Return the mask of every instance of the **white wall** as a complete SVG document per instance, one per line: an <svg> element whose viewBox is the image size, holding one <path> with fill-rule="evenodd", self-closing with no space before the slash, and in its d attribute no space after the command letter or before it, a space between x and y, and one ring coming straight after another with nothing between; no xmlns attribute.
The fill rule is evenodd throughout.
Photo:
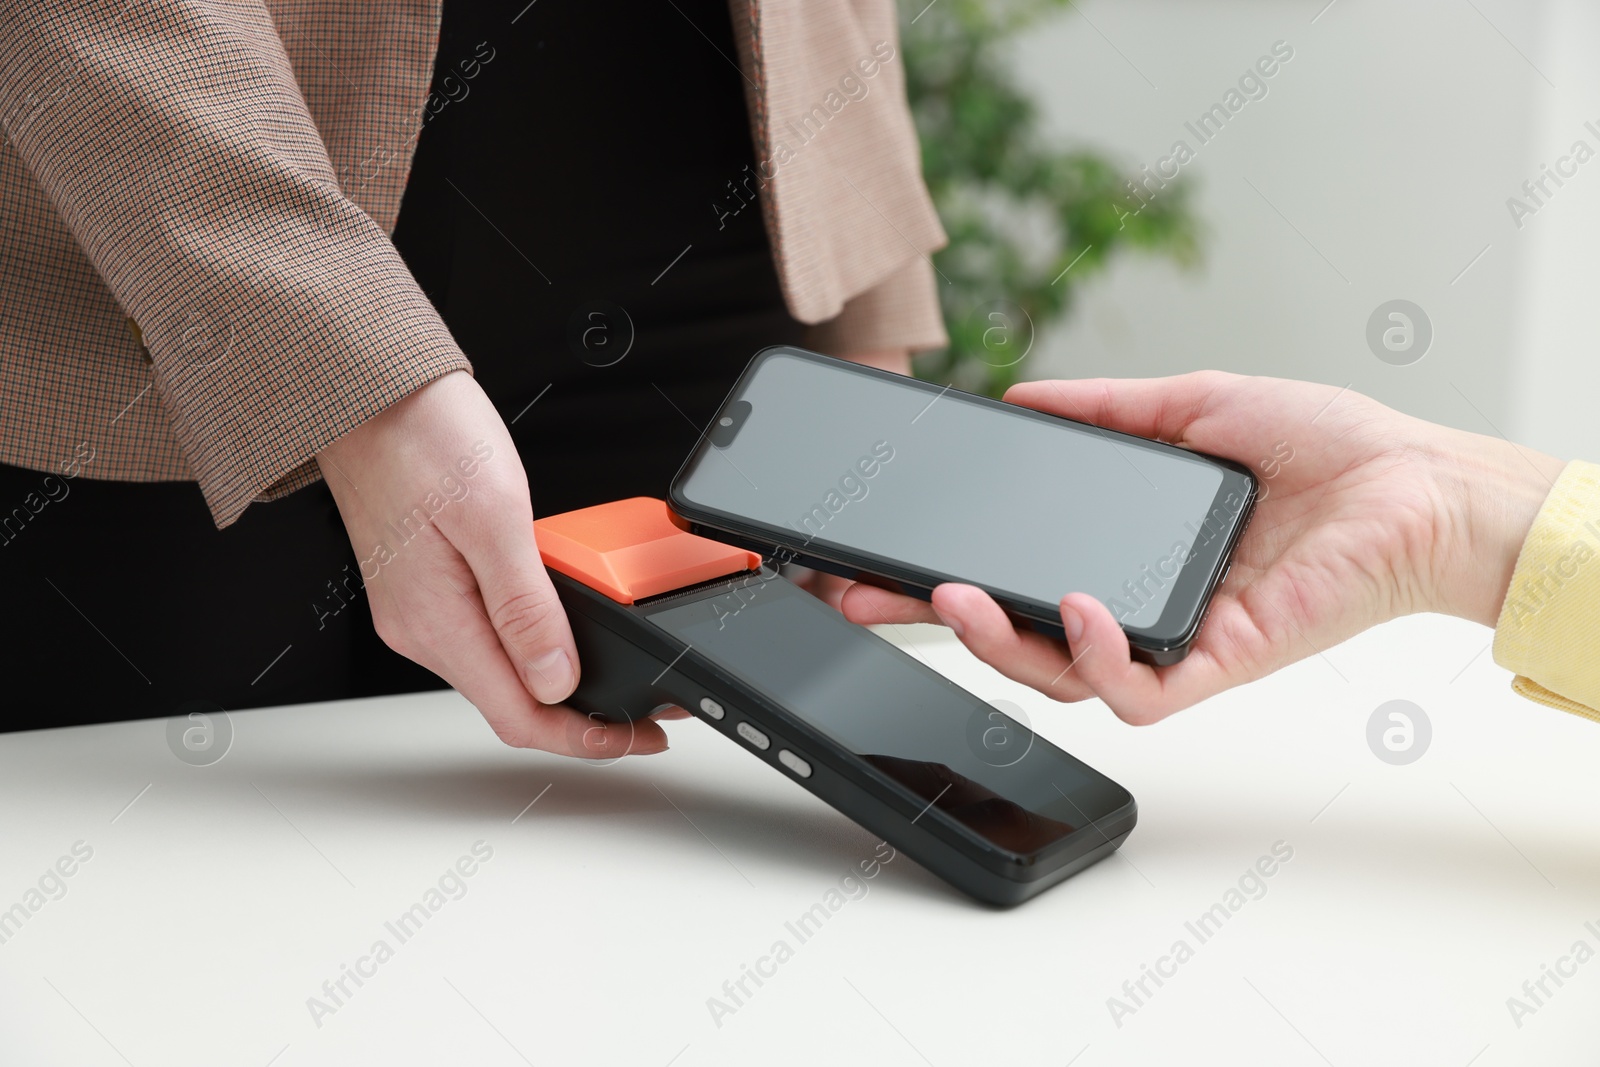
<svg viewBox="0 0 1600 1067"><path fill-rule="evenodd" d="M1326 0L1083 0L1022 38L1015 53L1016 76L1036 94L1051 137L1102 147L1133 167L1167 154L1175 138L1199 144L1185 128L1280 39L1296 54L1183 171L1199 184L1195 204L1206 224L1205 266L1189 275L1161 260L1129 259L1087 288L1071 322L1041 334L1031 376L1158 375L1206 366L1345 384L1416 415L1478 431L1503 433L1559 454L1600 457L1600 432L1587 408L1600 372L1593 364L1589 290L1600 277L1600 158L1590 163L1518 231L1505 200L1581 135L1600 151L1600 138L1583 130L1583 118L1600 119L1600 13L1580 0L1337 0L1319 15ZM1417 302L1432 319L1436 338L1422 361L1397 368L1378 360L1365 343L1366 322L1377 305L1397 297Z"/></svg>
<svg viewBox="0 0 1600 1067"><path fill-rule="evenodd" d="M1513 346L1517 385L1512 394L1508 433L1562 457L1582 457L1600 463L1600 421L1594 412L1600 384L1595 325L1600 285L1600 161L1600 157L1585 166L1517 235L1529 250L1515 279L1517 320ZM1557 0L1549 5L1538 62L1558 88L1540 93L1541 105L1535 130L1537 149L1547 163L1579 136L1600 150L1600 138L1583 130L1588 120L1600 129L1600 11L1591 0Z"/></svg>

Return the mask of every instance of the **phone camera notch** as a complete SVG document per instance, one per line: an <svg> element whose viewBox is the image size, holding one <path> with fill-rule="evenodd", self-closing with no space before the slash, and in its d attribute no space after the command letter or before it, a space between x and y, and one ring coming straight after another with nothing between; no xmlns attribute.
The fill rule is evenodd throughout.
<svg viewBox="0 0 1600 1067"><path fill-rule="evenodd" d="M719 415L711 427L709 433L709 438L712 445L720 449L728 447L748 419L752 406L749 401L739 400L730 404Z"/></svg>

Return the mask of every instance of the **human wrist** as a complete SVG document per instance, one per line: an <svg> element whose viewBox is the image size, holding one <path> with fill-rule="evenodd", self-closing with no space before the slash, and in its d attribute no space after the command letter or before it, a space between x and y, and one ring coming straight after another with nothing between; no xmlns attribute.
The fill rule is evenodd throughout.
<svg viewBox="0 0 1600 1067"><path fill-rule="evenodd" d="M429 405L447 404L451 391L473 380L465 370L455 370L428 381L354 426L316 452L315 457L325 478L334 470L340 470L352 463L359 463L368 454L387 454L408 444L418 434L414 428L394 435L388 432L407 419L420 416L427 420ZM386 435L396 439L385 440Z"/></svg>
<svg viewBox="0 0 1600 1067"><path fill-rule="evenodd" d="M1453 504L1455 526L1461 532L1459 558L1443 561L1436 610L1495 627L1523 544L1566 461L1501 439L1449 430L1450 446L1435 456L1440 477Z"/></svg>
<svg viewBox="0 0 1600 1067"><path fill-rule="evenodd" d="M377 420L387 411L392 410L391 406L351 428L316 452L314 457L326 483L337 501L341 498L347 485L351 485L349 469L358 465L366 450L367 438L375 432Z"/></svg>

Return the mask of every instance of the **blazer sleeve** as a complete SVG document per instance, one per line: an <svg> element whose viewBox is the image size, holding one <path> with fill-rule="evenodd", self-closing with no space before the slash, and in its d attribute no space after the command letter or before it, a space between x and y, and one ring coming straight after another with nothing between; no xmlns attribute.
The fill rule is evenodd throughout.
<svg viewBox="0 0 1600 1067"><path fill-rule="evenodd" d="M1600 722L1600 465L1574 460L1563 469L1531 527L1520 552L1495 631L1492 654L1497 663L1514 672L1513 689L1529 699Z"/></svg>
<svg viewBox="0 0 1600 1067"><path fill-rule="evenodd" d="M218 527L234 522L252 500L272 498L320 477L312 454L404 395L468 362L379 224L343 193L267 8L262 3L209 0L0 0L0 122L25 163L140 333L152 362L155 388Z"/></svg>
<svg viewBox="0 0 1600 1067"><path fill-rule="evenodd" d="M944 347L949 343L943 320L932 266L927 259L917 257L875 286L848 300L837 317L808 327L807 344L815 350L840 354L888 348L905 348L914 351Z"/></svg>

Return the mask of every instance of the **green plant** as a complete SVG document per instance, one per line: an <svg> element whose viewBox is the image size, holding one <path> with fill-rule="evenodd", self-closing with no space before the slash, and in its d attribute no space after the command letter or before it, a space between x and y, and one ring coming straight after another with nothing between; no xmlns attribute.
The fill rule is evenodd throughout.
<svg viewBox="0 0 1600 1067"><path fill-rule="evenodd" d="M1157 193L1134 194L1131 175L1095 151L1045 144L1038 130L1035 108L1004 67L1007 39L1048 13L1072 5L1067 0L902 0L902 50L909 98L922 145L924 176L951 242L934 257L943 312L951 342L948 348L918 355L915 366L920 377L995 396L1020 377L1023 351L1031 345L1034 331L1070 312L1076 291L1119 252L1134 248L1163 255L1186 267L1198 261L1198 224L1189 204L1191 184L1182 177L1167 182Z"/></svg>

